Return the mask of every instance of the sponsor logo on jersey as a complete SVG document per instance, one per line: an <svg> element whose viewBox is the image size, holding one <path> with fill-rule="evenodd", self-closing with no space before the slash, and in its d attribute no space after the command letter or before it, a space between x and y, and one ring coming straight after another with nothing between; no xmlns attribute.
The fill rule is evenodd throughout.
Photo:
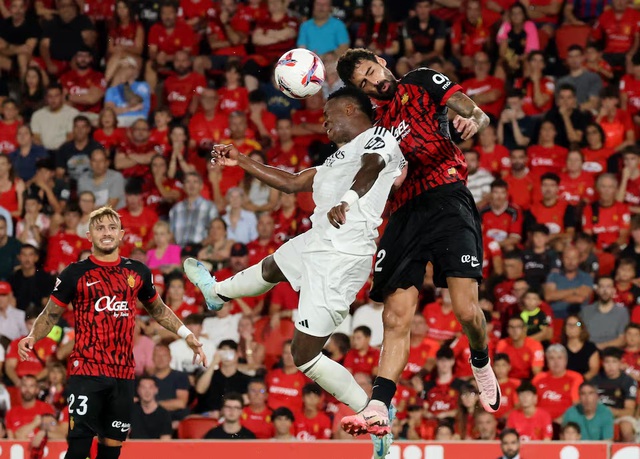
<svg viewBox="0 0 640 459"><path fill-rule="evenodd" d="M367 150L378 150L384 148L386 144L382 138L378 136L377 136L368 140L368 141L365 145L364 149Z"/></svg>
<svg viewBox="0 0 640 459"><path fill-rule="evenodd" d="M119 429L124 433L130 430L131 425L129 424L131 423L127 423L120 421L113 421L112 423L112 427L118 429Z"/></svg>
<svg viewBox="0 0 640 459"><path fill-rule="evenodd" d="M476 267L480 264L476 256L468 255L462 255L461 258L461 262L463 263L467 263L471 264L472 267Z"/></svg>
<svg viewBox="0 0 640 459"><path fill-rule="evenodd" d="M129 288L134 288L136 282L134 277L132 276L134 275L129 275L128 280L127 278L128 285L131 287Z"/></svg>
<svg viewBox="0 0 640 459"><path fill-rule="evenodd" d="M114 317L125 317L129 315L129 307L127 301L118 301L115 295L110 297L108 296L104 296L98 299L95 303L94 308L96 312L101 312L105 311L113 313Z"/></svg>

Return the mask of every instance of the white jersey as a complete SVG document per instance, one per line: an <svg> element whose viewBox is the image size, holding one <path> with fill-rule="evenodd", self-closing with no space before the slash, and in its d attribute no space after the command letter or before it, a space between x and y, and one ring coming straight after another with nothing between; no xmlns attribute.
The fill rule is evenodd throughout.
<svg viewBox="0 0 640 459"><path fill-rule="evenodd" d="M313 184L313 198L316 205L311 220L314 228L324 240L330 240L337 251L357 255L373 255L376 250L375 238L379 235L377 229L382 221L382 214L394 181L400 174L405 161L395 137L385 127L372 127L359 135L330 156L317 170ZM386 164L370 190L355 203L346 214L346 223L337 229L330 224L327 215L330 209L337 205L345 193L352 187L356 174L361 167L364 154L378 154L383 158Z"/></svg>

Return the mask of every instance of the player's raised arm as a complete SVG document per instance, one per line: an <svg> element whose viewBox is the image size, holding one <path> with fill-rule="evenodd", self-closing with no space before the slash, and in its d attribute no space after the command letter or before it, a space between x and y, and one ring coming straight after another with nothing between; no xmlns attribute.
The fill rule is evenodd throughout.
<svg viewBox="0 0 640 459"><path fill-rule="evenodd" d="M212 163L230 166L236 165L242 168L245 172L271 187L288 194L306 191L312 191L313 179L316 173L316 169L312 168L306 169L298 173L293 173L277 168L265 165L253 160L247 156L242 154L232 145L214 145L212 152Z"/></svg>
<svg viewBox="0 0 640 459"><path fill-rule="evenodd" d="M22 360L26 360L33 349L35 342L47 336L58 322L60 318L66 309L65 307L60 306L50 297L44 309L36 319L32 329L28 336L24 338L19 342L18 351L19 355Z"/></svg>
<svg viewBox="0 0 640 459"><path fill-rule="evenodd" d="M461 91L457 91L447 100L446 105L458 114L454 119L453 123L456 130L460 133L463 140L467 140L477 133L485 128L489 123L489 117L467 96Z"/></svg>

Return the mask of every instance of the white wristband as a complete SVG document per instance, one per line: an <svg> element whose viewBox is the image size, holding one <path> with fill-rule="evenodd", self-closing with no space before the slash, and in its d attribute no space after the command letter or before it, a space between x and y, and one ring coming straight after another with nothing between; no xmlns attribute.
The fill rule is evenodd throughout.
<svg viewBox="0 0 640 459"><path fill-rule="evenodd" d="M188 329L188 327L184 325L183 325L178 329L177 333L181 338L186 340L187 337L193 333Z"/></svg>
<svg viewBox="0 0 640 459"><path fill-rule="evenodd" d="M340 202L345 202L347 205L347 210L348 210L359 200L359 196L355 190L349 189L343 196L340 200Z"/></svg>

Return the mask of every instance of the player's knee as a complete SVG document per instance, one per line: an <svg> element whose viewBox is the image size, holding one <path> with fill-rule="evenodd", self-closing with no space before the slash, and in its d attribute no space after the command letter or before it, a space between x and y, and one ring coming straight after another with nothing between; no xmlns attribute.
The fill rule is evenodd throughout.
<svg viewBox="0 0 640 459"><path fill-rule="evenodd" d="M386 305L383 314L383 324L385 332L400 333L409 333L413 315L413 311L403 310L399 308L387 308Z"/></svg>
<svg viewBox="0 0 640 459"><path fill-rule="evenodd" d="M89 457L93 439L91 436L86 438L68 438L68 448L64 459L85 459Z"/></svg>

